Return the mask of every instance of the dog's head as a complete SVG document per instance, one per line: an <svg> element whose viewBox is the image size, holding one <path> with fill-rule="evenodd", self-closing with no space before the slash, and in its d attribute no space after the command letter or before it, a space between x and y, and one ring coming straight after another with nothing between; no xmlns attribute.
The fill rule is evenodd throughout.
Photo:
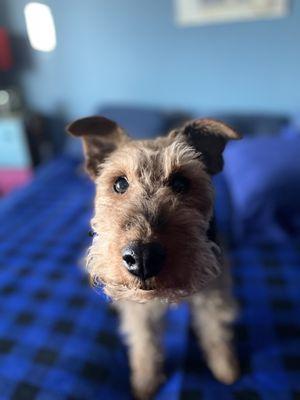
<svg viewBox="0 0 300 400"><path fill-rule="evenodd" d="M82 137L86 161L86 169L96 184L95 214L92 220L92 226L96 234L87 256L87 268L94 284L102 284L106 293L114 299L127 299L141 301L159 298L169 301L177 301L198 291L219 273L220 265L215 252L215 244L208 241L207 232L213 209L213 190L210 177L223 169L222 153L228 140L239 138L238 134L221 122L208 119L201 119L189 122L181 128L171 131L168 136L150 140L133 140L114 122L103 117L89 117L75 121L66 128L72 135Z"/></svg>

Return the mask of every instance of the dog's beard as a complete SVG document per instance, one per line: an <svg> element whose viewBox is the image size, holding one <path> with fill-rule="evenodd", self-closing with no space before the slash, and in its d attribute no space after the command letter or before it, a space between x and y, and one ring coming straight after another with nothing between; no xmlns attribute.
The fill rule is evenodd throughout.
<svg viewBox="0 0 300 400"><path fill-rule="evenodd" d="M97 238L95 238L92 245L88 251L86 262L87 270L90 276L92 285L98 290L103 290L106 295L113 300L129 300L143 303L151 300L158 299L164 302L172 303L176 303L200 291L204 288L214 279L219 276L221 271L222 261L221 253L219 248L215 243L204 240L200 242L192 262L188 262L189 274L185 274L185 278L178 282L172 282L172 275L168 275L168 280L166 281L157 276L144 281L134 277L130 277L130 279L120 282L119 276L113 276L109 265L101 262L101 256L97 244Z"/></svg>

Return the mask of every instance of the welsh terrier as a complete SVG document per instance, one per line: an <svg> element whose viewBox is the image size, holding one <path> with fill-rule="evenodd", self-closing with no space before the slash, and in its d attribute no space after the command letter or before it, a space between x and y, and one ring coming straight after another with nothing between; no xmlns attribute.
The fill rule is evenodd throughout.
<svg viewBox="0 0 300 400"><path fill-rule="evenodd" d="M232 323L235 317L235 304L231 294L229 269L215 240L209 237L208 233L213 214L214 196L211 177L223 169L222 153L228 140L241 138L234 130L221 122L209 119L200 119L189 122L182 127L171 131L169 135L151 140L132 140L120 126L105 117L94 116L75 121L68 126L68 132L83 139L86 167L96 186L95 213L91 223L95 236L87 257L87 268L93 284L102 286L105 293L113 299L120 314L121 328L126 338L131 369L131 380L134 396L139 399L150 399L163 380L163 357L159 337L163 316L169 304L186 300L190 305L194 330L209 367L216 378L226 384L232 384L237 379L239 372L238 364L232 344Z"/></svg>

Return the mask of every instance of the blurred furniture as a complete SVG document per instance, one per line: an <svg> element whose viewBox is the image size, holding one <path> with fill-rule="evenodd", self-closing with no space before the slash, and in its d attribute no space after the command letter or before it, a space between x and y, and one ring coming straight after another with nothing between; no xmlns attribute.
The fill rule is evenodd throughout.
<svg viewBox="0 0 300 400"><path fill-rule="evenodd" d="M3 115L7 115L8 113L12 113L19 112L21 109L21 100L19 91L11 87L3 89L0 86L0 116Z"/></svg>
<svg viewBox="0 0 300 400"><path fill-rule="evenodd" d="M227 113L217 112L211 114L210 117L213 117L226 123L231 126L244 136L245 136L275 135L279 134L282 130L284 128L289 124L290 118L288 115L272 114L264 113Z"/></svg>
<svg viewBox="0 0 300 400"><path fill-rule="evenodd" d="M60 115L54 114L50 115L27 111L25 117L26 132L31 155L33 167L37 167L39 165L48 161L59 154L62 153L66 137L65 128L66 124L64 118Z"/></svg>
<svg viewBox="0 0 300 400"><path fill-rule="evenodd" d="M0 117L0 193L5 194L17 187L29 181L32 175L31 166L31 159L23 118L19 115L12 115L8 116L4 116Z"/></svg>
<svg viewBox="0 0 300 400"><path fill-rule="evenodd" d="M7 30L5 28L1 27L0 28L0 72L5 72L11 69L13 65L12 54L10 43Z"/></svg>
<svg viewBox="0 0 300 400"><path fill-rule="evenodd" d="M33 169L39 165L48 161L61 152L65 138L64 128L65 122L57 116L48 116L40 114L28 112L24 114L18 113L7 113L0 115L0 195L6 194L15 188L29 181L32 176Z"/></svg>

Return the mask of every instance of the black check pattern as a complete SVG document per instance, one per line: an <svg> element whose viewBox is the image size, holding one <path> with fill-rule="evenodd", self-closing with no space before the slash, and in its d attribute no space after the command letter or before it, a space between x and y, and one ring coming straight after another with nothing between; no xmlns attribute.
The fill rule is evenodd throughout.
<svg viewBox="0 0 300 400"><path fill-rule="evenodd" d="M131 399L128 381L129 374L125 350L117 332L117 316L104 298L89 288L86 276L77 265L91 239L88 235L92 206L93 186L80 171L77 163L67 158L61 158L44 167L31 184L2 201L0 205L0 400L66 400ZM189 328L189 313L185 304L169 311L167 318L167 330L164 338L167 357L167 380L156 399L255 400L300 400L300 247L290 244L280 246L241 247L232 252L236 294L241 306L241 314L236 326L236 340L242 366L242 376L238 382L228 387L216 382L204 365L194 337Z"/></svg>

